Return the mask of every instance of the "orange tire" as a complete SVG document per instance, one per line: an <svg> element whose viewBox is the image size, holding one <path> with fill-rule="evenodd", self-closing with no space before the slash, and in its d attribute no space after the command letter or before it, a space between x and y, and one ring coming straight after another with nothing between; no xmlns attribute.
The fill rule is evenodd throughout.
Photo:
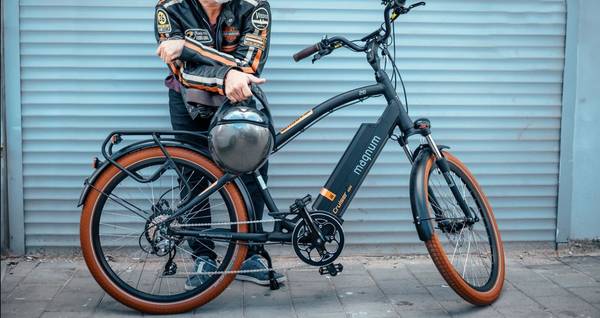
<svg viewBox="0 0 600 318"><path fill-rule="evenodd" d="M499 298L503 287L505 276L505 262L503 245L494 215L490 204L486 196L475 178L466 166L458 159L448 152L444 152L444 156L450 165L455 169L459 169L461 173L468 180L462 180L470 183L472 195L477 196L480 203L480 211L486 214L481 216L486 219L488 234L490 240L496 246L495 261L496 267L492 269L491 277L486 285L486 288L476 288L467 282L455 268L448 256L437 233L433 234L432 238L425 243L429 253L438 270L449 285L454 291L464 299L472 304L482 306L491 304ZM431 170L434 166L436 157L432 154L426 163L423 183L427 187ZM431 217L435 216L429 200L429 193L426 191L429 212Z"/></svg>
<svg viewBox="0 0 600 318"><path fill-rule="evenodd" d="M214 284L198 294L183 300L170 303L154 302L139 298L124 290L112 281L100 264L94 249L92 229L92 222L98 201L104 189L118 176L124 173L115 166L108 166L92 184L93 188L88 195L83 206L80 225L80 237L82 252L86 263L92 275L101 287L116 300L132 308L142 312L154 314L172 314L190 311L207 303L222 293L235 278L235 274L220 275ZM185 149L173 147L167 147L169 154L175 159L181 160L200 166L216 178L223 176L223 172L209 159L195 152ZM117 161L126 168L140 164L148 160L155 160L159 158L164 158L164 153L157 147L145 149L127 154ZM233 182L224 186L224 191L233 204L238 222L247 221L247 213L243 198L240 191ZM239 270L245 258L248 246L237 244L227 269L231 271ZM241 233L248 232L248 224L237 224L237 231Z"/></svg>

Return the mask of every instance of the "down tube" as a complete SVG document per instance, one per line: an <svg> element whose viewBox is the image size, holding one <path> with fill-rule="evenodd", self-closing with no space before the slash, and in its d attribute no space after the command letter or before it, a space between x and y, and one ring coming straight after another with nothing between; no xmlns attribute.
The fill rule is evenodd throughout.
<svg viewBox="0 0 600 318"><path fill-rule="evenodd" d="M362 124L349 145L326 184L321 190L313 205L313 209L317 210L330 212L335 214L341 218L369 172L394 130L398 126L399 110L398 104L390 103L382 115L376 123L366 123Z"/></svg>

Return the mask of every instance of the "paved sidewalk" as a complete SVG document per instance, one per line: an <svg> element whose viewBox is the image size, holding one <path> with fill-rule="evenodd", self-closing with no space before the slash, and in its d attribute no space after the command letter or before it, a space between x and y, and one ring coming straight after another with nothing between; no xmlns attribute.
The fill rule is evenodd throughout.
<svg viewBox="0 0 600 318"><path fill-rule="evenodd" d="M507 279L501 299L491 306L482 308L474 307L464 302L447 287L431 261L425 256L395 258L387 257L348 257L341 259L346 268L343 273L333 278L318 275L316 271L291 270L287 272L289 283L277 292L248 283L236 282L222 295L207 305L180 317L317 317L452 317L456 316L499 317L600 317L600 259L598 255L555 257L551 255L533 256L515 253L509 257ZM102 291L88 273L81 259L31 259L8 259L2 262L8 267L1 287L2 317L117 317L142 315L116 302ZM288 257L287 262L296 262Z"/></svg>

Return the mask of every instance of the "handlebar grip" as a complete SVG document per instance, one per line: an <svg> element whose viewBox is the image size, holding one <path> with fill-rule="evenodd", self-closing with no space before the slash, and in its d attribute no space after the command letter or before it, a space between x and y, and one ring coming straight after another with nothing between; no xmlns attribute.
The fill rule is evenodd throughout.
<svg viewBox="0 0 600 318"><path fill-rule="evenodd" d="M304 49L300 51L293 55L293 58L295 62L299 62L301 60L318 52L320 49L319 44L321 43L317 43Z"/></svg>

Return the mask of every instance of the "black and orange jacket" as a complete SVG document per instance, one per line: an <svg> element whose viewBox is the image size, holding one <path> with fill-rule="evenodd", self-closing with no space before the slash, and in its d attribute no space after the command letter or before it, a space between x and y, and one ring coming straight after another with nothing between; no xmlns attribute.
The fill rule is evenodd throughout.
<svg viewBox="0 0 600 318"><path fill-rule="evenodd" d="M180 59L183 63L175 63L168 65L172 73L184 86L224 95L224 78L229 70L236 69L259 77L268 55L270 41L271 19L270 5L264 0L233 0L224 4L215 28L211 29L208 17L201 6L198 0L160 0L156 7L155 18L155 33L158 42L174 39L185 39L185 46Z"/></svg>

